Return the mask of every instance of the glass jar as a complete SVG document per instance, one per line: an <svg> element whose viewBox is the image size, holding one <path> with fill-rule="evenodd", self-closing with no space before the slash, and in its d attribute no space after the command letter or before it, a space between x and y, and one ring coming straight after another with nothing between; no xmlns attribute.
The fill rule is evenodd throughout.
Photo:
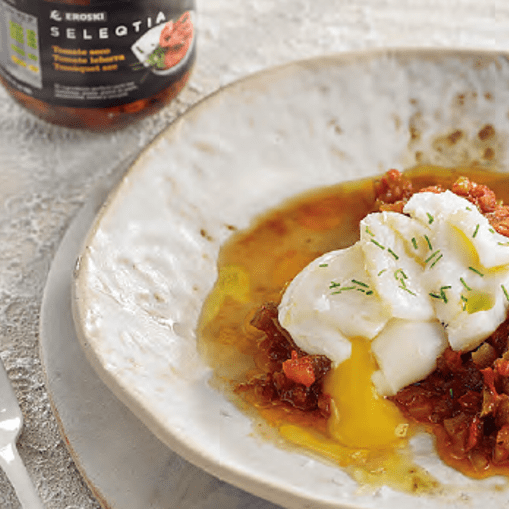
<svg viewBox="0 0 509 509"><path fill-rule="evenodd" d="M196 13L194 0L0 0L0 80L14 98L32 112L44 120L68 127L96 130L109 130L125 126L157 111L176 97L187 81L195 58L196 38Z"/></svg>

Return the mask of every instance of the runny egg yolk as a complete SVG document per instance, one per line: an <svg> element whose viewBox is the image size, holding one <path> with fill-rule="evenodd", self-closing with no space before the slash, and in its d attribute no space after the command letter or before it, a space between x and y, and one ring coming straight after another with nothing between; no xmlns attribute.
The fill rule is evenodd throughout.
<svg viewBox="0 0 509 509"><path fill-rule="evenodd" d="M423 469L415 464L406 450L408 423L395 405L377 393L370 378L378 367L371 352L371 342L362 338L352 338L352 355L328 374L323 391L331 395L333 410L328 422L328 437L309 429L290 424L285 424L279 428L281 435L291 442L316 453L350 470L351 475L362 485L378 486L389 485L408 492L416 493L433 491L437 486L437 482Z"/></svg>
<svg viewBox="0 0 509 509"><path fill-rule="evenodd" d="M363 338L351 338L352 350L351 356L328 374L323 391L331 396L332 412L328 422L329 440L322 441L320 448L329 449L328 456L337 456L338 444L352 450L367 449L377 450L403 445L408 425L396 406L378 394L371 380L371 376L379 368L371 352L370 341ZM205 308L204 318L207 322L214 316L226 297L231 295L236 301L243 302L249 293L249 277L240 266L229 265L221 269L217 283ZM291 432L292 427L287 427L282 430L290 440L296 441L295 430Z"/></svg>
<svg viewBox="0 0 509 509"><path fill-rule="evenodd" d="M329 433L338 442L350 447L362 449L366 448L371 449L387 448L400 442L405 438L408 424L397 407L393 403L378 395L371 381L371 376L378 368L376 363L371 353L370 342L362 338L353 338L352 343L352 356L339 365L329 376L324 386L324 392L330 394L332 398L332 413L328 423Z"/></svg>
<svg viewBox="0 0 509 509"><path fill-rule="evenodd" d="M329 437L322 436L301 427L287 424L280 427L280 433L291 442L316 452L344 466L353 465L368 465L369 457L373 458L372 453L382 453L384 460L380 463L376 463L374 470L382 466L386 476L393 472L399 472L398 468L415 468L410 463L406 464L399 456L394 456L394 452L407 444L408 423L394 404L377 393L371 380L371 376L378 368L372 355L369 341L362 338L352 338L352 355L328 374L324 387L324 393L330 394L332 399L332 413L328 422ZM424 480L426 475L419 473Z"/></svg>

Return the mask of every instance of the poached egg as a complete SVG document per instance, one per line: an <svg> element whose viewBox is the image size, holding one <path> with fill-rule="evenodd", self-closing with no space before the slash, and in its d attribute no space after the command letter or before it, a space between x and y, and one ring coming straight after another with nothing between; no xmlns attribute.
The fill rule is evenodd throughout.
<svg viewBox="0 0 509 509"><path fill-rule="evenodd" d="M435 369L437 359L448 346L457 351L469 351L476 348L505 320L509 303L509 239L497 233L476 207L467 200L449 191L441 193L424 192L414 194L404 207L404 214L393 212L380 212L369 214L360 223L360 240L351 247L327 253L313 261L296 276L286 289L279 307L279 321L289 332L297 345L308 353L327 355L336 367L352 356L352 341L362 337L369 342L378 367L370 378L380 396L394 395L405 386L423 379Z"/></svg>

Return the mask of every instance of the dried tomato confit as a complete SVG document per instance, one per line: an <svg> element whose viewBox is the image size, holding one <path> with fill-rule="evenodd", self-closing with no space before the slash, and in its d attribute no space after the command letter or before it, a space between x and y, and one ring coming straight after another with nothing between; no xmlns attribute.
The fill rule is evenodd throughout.
<svg viewBox="0 0 509 509"><path fill-rule="evenodd" d="M267 303L258 310L250 324L264 333L264 338L259 343L258 347L260 352L266 360L265 368L267 373L255 377L245 383L237 384L236 392L251 393L259 406L277 406L288 407L308 414L308 419L300 418L306 420L312 419L326 421L330 415L330 396L323 393L323 378L331 368L331 361L323 355L308 355L296 345L286 330L282 328L277 319L277 306L273 303Z"/></svg>
<svg viewBox="0 0 509 509"><path fill-rule="evenodd" d="M474 477L482 477L495 473L509 474L509 357L507 352L509 332L509 323L507 319L476 351L469 353L455 352L449 349L438 359L436 370L422 381L406 387L391 398L406 416L419 423L425 424L436 435L438 451L445 462Z"/></svg>
<svg viewBox="0 0 509 509"><path fill-rule="evenodd" d="M436 370L422 381L406 387L390 399L399 407L407 418L424 425L437 436L437 449L443 460L463 472L474 477L483 477L497 473L509 474L509 354L508 350L509 320L507 320L474 352L455 352L448 348L438 360ZM330 414L330 396L323 392L323 379L331 368L331 361L324 356L310 355L298 348L288 333L278 322L276 304L270 303L260 307L251 324L264 334L258 342L264 373L236 386L236 392L248 395L248 399L258 407L279 407L287 409L290 417L300 416L301 422L323 429ZM477 184L463 176L449 184L425 185L416 190L411 180L396 170L390 170L374 184L375 203L373 210L402 212L405 204L414 193L425 191L439 193L447 188L470 201L487 217L494 229L503 235L509 236L509 207L496 200L495 193L484 184Z"/></svg>
<svg viewBox="0 0 509 509"><path fill-rule="evenodd" d="M395 396L391 398L410 419L428 425L437 438L437 446L442 459L465 473L477 477L484 477L493 473L509 473L509 355L508 351L509 320L507 320L474 352L454 352L449 348L438 360L436 370L422 381L404 388ZM451 188L454 193L469 200L486 216L495 230L502 235L509 235L509 207L498 202L494 193L489 187L472 182L465 176L455 181ZM392 170L385 175L377 186L377 196L380 201L380 209L400 211L408 199L413 193L411 183L398 172ZM443 192L442 187L434 186L418 190L422 191Z"/></svg>
<svg viewBox="0 0 509 509"><path fill-rule="evenodd" d="M493 190L486 185L473 182L466 177L460 177L451 185L451 191L473 203L488 220L495 230L502 235L509 236L509 206L499 202ZM379 180L375 184L376 207L379 211L393 211L402 213L405 204L415 192L434 192L439 193L446 190L442 185L433 185L414 190L412 182L397 170L391 169Z"/></svg>

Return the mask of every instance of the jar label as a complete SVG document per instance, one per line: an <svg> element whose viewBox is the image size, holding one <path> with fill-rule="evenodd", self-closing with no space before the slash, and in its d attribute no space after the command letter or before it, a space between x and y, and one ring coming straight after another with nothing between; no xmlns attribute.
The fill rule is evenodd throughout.
<svg viewBox="0 0 509 509"><path fill-rule="evenodd" d="M13 87L19 91L50 104L72 107L97 108L112 107L150 97L180 80L188 70L194 58L196 36L194 0L61 0L57 3L51 0L0 0L0 75Z"/></svg>

